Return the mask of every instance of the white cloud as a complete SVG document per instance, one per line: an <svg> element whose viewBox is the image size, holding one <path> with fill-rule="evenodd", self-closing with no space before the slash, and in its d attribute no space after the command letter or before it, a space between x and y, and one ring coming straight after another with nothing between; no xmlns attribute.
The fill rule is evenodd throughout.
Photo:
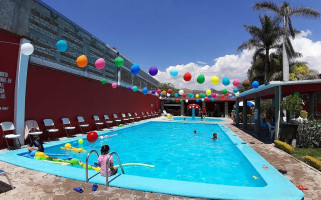
<svg viewBox="0 0 321 200"><path fill-rule="evenodd" d="M160 71L155 77L158 81L163 82L169 82L173 84L177 88L186 88L198 90L206 90L212 88L219 90L226 88L231 91L233 87L232 82L234 79L238 79L241 81L247 78L246 74L251 62L253 51L245 50L239 55L227 55L214 59L214 65L204 65L200 66L199 64L193 62L183 65L170 66L164 71ZM220 80L224 77L228 77L231 81L229 88L225 86L220 83L214 86L211 82L211 76L219 76ZM186 72L190 72L192 75L191 81L187 82L182 78ZM197 83L197 77L202 73L205 77L205 82L202 84ZM176 68L179 73L177 77L172 77L169 72L172 68Z"/></svg>
<svg viewBox="0 0 321 200"><path fill-rule="evenodd" d="M203 65L207 65L207 63L202 61L198 61L195 63Z"/></svg>
<svg viewBox="0 0 321 200"><path fill-rule="evenodd" d="M301 31L301 35L300 33L292 42L293 47L296 51L301 53L303 57L296 59L301 61L308 62L308 67L317 71L321 74L321 41L318 41L314 42L310 39L307 37L313 34L310 30L306 30L308 31Z"/></svg>
<svg viewBox="0 0 321 200"><path fill-rule="evenodd" d="M247 79L247 72L251 65L252 57L254 51L244 50L239 55L233 54L220 57L213 59L214 65L209 65L199 61L195 63L191 62L191 63L173 66L169 66L165 71L159 71L155 77L158 81L163 82L169 82L173 84L176 88L186 88L198 90L206 90L212 88L219 90L226 88L231 92L233 87L232 82L234 79L238 79L241 81ZM294 49L302 54L303 56L300 60L304 61L309 63L309 68L316 70L321 74L321 41L314 42L310 39L307 38L312 35L312 31L308 30L306 31L302 31L292 42ZM218 85L213 85L211 82L211 76L218 76L222 80L223 77L227 77L231 80L231 84L227 87L222 85L221 81ZM192 75L192 80L188 82L184 81L183 76L186 72L190 72ZM205 82L202 84L198 84L196 80L198 75L204 74L205 78ZM176 68L179 73L177 77L171 77L170 72L169 74L171 68Z"/></svg>

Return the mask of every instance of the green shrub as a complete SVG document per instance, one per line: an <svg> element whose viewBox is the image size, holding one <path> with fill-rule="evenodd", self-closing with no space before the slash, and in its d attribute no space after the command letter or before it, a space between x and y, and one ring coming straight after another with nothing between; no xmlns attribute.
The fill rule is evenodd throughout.
<svg viewBox="0 0 321 200"><path fill-rule="evenodd" d="M290 145L288 144L278 140L274 140L275 146L280 149L290 154L292 154L294 152L294 148Z"/></svg>
<svg viewBox="0 0 321 200"><path fill-rule="evenodd" d="M298 137L297 139L299 140L298 145L301 147L307 148L310 147L321 147L321 126L316 123L318 122L310 120L309 121L301 123L298 128Z"/></svg>

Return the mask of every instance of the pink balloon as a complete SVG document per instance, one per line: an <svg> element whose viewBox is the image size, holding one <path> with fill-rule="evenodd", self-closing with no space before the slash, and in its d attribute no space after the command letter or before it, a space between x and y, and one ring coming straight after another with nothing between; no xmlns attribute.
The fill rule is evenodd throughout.
<svg viewBox="0 0 321 200"><path fill-rule="evenodd" d="M117 88L117 83L112 83L112 88L115 88L113 89Z"/></svg>
<svg viewBox="0 0 321 200"><path fill-rule="evenodd" d="M161 89L157 89L157 94L160 94L161 93Z"/></svg>
<svg viewBox="0 0 321 200"><path fill-rule="evenodd" d="M106 64L104 59L102 58L98 58L100 59L97 59L95 63L95 67L98 69L103 69L105 67L105 63Z"/></svg>
<svg viewBox="0 0 321 200"><path fill-rule="evenodd" d="M236 87L239 86L240 82L238 79L234 79L233 81L233 85Z"/></svg>

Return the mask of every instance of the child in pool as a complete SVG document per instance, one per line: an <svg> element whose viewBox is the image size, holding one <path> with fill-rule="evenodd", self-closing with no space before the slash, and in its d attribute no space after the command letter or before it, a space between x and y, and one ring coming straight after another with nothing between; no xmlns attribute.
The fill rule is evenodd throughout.
<svg viewBox="0 0 321 200"><path fill-rule="evenodd" d="M29 152L31 152L35 150L37 151L44 152L43 142L40 138L39 135L30 145L30 147L28 147Z"/></svg>
<svg viewBox="0 0 321 200"><path fill-rule="evenodd" d="M217 133L213 133L213 135L210 139L214 140L221 139L217 137Z"/></svg>
<svg viewBox="0 0 321 200"><path fill-rule="evenodd" d="M193 133L196 134L197 134L196 130L194 130Z"/></svg>
<svg viewBox="0 0 321 200"><path fill-rule="evenodd" d="M108 155L110 149L108 145L103 145L101 148L101 154L98 159L98 163L100 167L101 170L100 173L102 176L106 177L106 169L107 159L109 159L109 163L108 176L111 176L117 173L118 169L118 168L113 166L114 160L112 156Z"/></svg>

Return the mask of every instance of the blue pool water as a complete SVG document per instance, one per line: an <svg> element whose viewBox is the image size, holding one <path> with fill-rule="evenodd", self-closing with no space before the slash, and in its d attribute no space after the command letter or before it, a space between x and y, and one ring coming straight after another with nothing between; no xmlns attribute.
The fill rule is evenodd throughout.
<svg viewBox="0 0 321 200"><path fill-rule="evenodd" d="M138 190L169 194L212 199L240 199L263 200L278 199L287 200L302 199L305 195L250 147L223 124L172 121L168 122L150 122L145 121L116 128L110 131L99 132L99 136L117 134L119 135L97 141L93 143L88 143L84 136L44 144L46 153L65 154L67 153L85 163L86 156L89 150L94 149L99 150L104 143L110 145L111 150L118 153L122 163L142 163L155 165L155 168L140 166L124 166L125 174L119 174L110 178L109 184L112 186ZM80 167L64 166L28 158L20 155L26 154L26 148L13 151L0 153L0 160L8 163L27 168L81 181L85 181L85 170ZM87 153L79 153L60 149L67 142L76 148L80 147L86 149ZM89 180L93 183L106 184L106 178L98 175ZM209 139L214 131L218 134L219 140L213 141ZM96 155L92 154L89 161L90 165L97 161ZM89 169L90 177L98 172ZM81 138L85 140L81 146L77 142ZM197 130L197 135L193 134L193 130Z"/></svg>
<svg viewBox="0 0 321 200"><path fill-rule="evenodd" d="M191 123L151 122L132 127L130 133L125 129L109 133L119 135L99 140L93 144L85 140L83 144L79 145L77 141L71 143L74 148L83 147L88 153L91 149L95 149L99 152L100 147L104 144L108 144L112 151L117 152L122 163L142 163L155 165L155 168L139 166L124 166L126 174L139 176L156 178L198 182L227 185L259 187L266 185L258 173L219 126L216 124L206 124L202 125ZM70 154L73 157L85 162L87 153L78 153L61 149L60 146L46 148L46 153ZM209 139L214 132L218 133L219 140L215 141ZM97 156L92 156L89 163L97 162ZM197 134L193 134L193 130L197 130ZM260 178L255 180L253 176Z"/></svg>
<svg viewBox="0 0 321 200"><path fill-rule="evenodd" d="M201 118L199 117L195 117L194 119L191 117L177 117L173 117L174 120L180 121L184 121L184 118L187 120L185 121L196 121L194 122L198 121L201 122ZM203 117L203 122L219 122L224 121L223 119L209 118L205 117L204 119Z"/></svg>

